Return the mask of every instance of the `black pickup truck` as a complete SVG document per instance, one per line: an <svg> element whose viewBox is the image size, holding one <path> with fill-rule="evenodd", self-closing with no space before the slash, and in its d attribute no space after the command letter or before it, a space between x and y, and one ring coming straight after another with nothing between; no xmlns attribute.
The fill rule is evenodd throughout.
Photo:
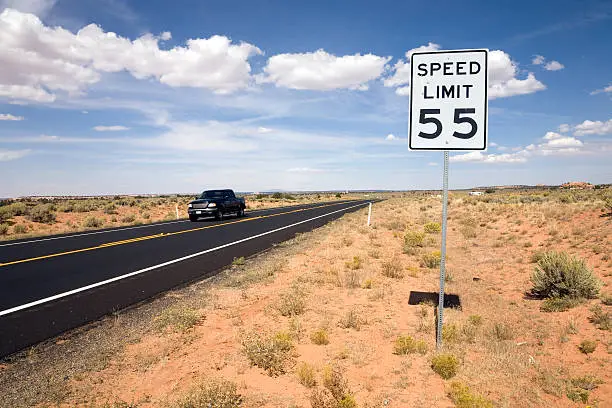
<svg viewBox="0 0 612 408"><path fill-rule="evenodd" d="M205 191L198 197L188 204L188 213L190 221L196 221L200 217L214 216L218 220L222 219L227 214L234 213L239 217L244 216L246 207L244 198L237 198L232 190L227 189L223 190L209 190Z"/></svg>

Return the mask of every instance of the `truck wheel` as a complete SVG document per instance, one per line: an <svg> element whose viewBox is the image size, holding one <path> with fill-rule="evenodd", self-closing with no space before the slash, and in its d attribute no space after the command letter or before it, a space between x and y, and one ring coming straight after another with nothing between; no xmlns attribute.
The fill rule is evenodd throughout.
<svg viewBox="0 0 612 408"><path fill-rule="evenodd" d="M198 217L193 215L189 215L189 219L192 223L193 222L197 221Z"/></svg>
<svg viewBox="0 0 612 408"><path fill-rule="evenodd" d="M222 220L223 218L223 214L221 210L219 209L215 214L215 219L218 220Z"/></svg>
<svg viewBox="0 0 612 408"><path fill-rule="evenodd" d="M238 217L243 217L245 216L245 212L244 209L240 208L237 214Z"/></svg>

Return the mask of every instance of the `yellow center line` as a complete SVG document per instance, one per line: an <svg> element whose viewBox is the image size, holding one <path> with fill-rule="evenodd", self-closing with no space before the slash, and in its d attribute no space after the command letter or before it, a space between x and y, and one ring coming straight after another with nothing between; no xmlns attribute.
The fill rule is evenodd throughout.
<svg viewBox="0 0 612 408"><path fill-rule="evenodd" d="M339 203L327 204L315 207L293 210L281 213L247 218L224 223L173 232L162 233L134 238L124 240L108 242L95 246L68 251L51 254L2 263L0 263L0 267L18 264L57 257L61 256L90 251L121 245L143 241L152 239L163 238L175 235L199 231L234 224L279 216L294 213L318 209L336 205L344 204L349 202Z"/></svg>

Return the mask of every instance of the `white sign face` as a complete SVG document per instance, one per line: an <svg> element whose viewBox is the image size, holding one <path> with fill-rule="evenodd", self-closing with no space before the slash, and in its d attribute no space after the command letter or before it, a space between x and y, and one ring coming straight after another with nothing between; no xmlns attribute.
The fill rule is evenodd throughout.
<svg viewBox="0 0 612 408"><path fill-rule="evenodd" d="M487 72L488 50L468 50L414 53L411 58L409 150L487 150L487 95L488 79Z"/></svg>

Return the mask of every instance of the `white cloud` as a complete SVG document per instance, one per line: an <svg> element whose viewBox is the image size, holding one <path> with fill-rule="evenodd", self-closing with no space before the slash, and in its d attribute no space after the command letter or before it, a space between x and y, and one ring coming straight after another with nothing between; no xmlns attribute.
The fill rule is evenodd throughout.
<svg viewBox="0 0 612 408"><path fill-rule="evenodd" d="M259 83L273 83L278 87L305 90L317 90L324 91L336 89L348 89L367 90L369 81L376 79L384 72L387 63L391 57L382 57L370 54L363 55L359 54L338 57L321 49L315 52L307 53L281 54L269 58L263 74L256 77Z"/></svg>
<svg viewBox="0 0 612 408"><path fill-rule="evenodd" d="M298 167L294 168L291 168L287 170L287 172L298 173L319 173L323 172L323 170L314 168L304 167Z"/></svg>
<svg viewBox="0 0 612 408"><path fill-rule="evenodd" d="M555 71L560 70L564 68L564 65L560 63L557 61L551 61L547 63L544 68L549 71Z"/></svg>
<svg viewBox="0 0 612 408"><path fill-rule="evenodd" d="M578 147L583 146L583 142L573 137L562 137L558 138L555 138L551 140L550 140L544 145L541 147Z"/></svg>
<svg viewBox="0 0 612 408"><path fill-rule="evenodd" d="M440 49L440 45L431 42L427 44L410 50L405 53L405 60L400 59L393 67L393 75L384 80L384 85L387 87L392 87L402 85L408 85L410 80L410 57L416 52L436 51ZM409 87L404 88L398 88L395 92L399 95L409 95Z"/></svg>
<svg viewBox="0 0 612 408"><path fill-rule="evenodd" d="M547 132L543 138L543 139L547 140L551 140L560 138L564 137L560 134L555 132L550 131L548 132Z"/></svg>
<svg viewBox="0 0 612 408"><path fill-rule="evenodd" d="M534 65L540 65L544 63L545 61L545 57L541 55L537 55L533 58L532 63Z"/></svg>
<svg viewBox="0 0 612 408"><path fill-rule="evenodd" d="M12 150L0 149L0 162L5 161L9 161L19 159L29 154L31 150Z"/></svg>
<svg viewBox="0 0 612 408"><path fill-rule="evenodd" d="M612 119L605 122L585 120L584 122L575 126L574 130L574 135L578 136L593 135L603 135L612 133Z"/></svg>
<svg viewBox="0 0 612 408"><path fill-rule="evenodd" d="M505 154L485 154L481 152L477 151L453 156L449 157L451 162L472 162L495 163L523 163L527 161L526 154L522 151L517 153Z"/></svg>
<svg viewBox="0 0 612 408"><path fill-rule="evenodd" d="M518 78L519 70L517 64L513 62L508 54L500 50L489 51L488 69L489 81L489 99L501 98L533 93L542 90L547 89L545 85L536 79L533 73L528 73L527 77L523 79ZM440 49L440 45L432 43L428 43L430 44L409 50L406 54L406 59L398 61L393 68L393 75L385 79L384 84L387 87L391 87L402 86L396 89L396 94L404 96L409 96L410 66L410 57L414 52L421 51L435 51Z"/></svg>
<svg viewBox="0 0 612 408"><path fill-rule="evenodd" d="M0 121L20 121L24 120L24 117L20 116L15 116L11 114L0 114Z"/></svg>
<svg viewBox="0 0 612 408"><path fill-rule="evenodd" d="M566 133L570 131L571 130L571 126L568 124L561 124L558 129L560 133Z"/></svg>
<svg viewBox="0 0 612 408"><path fill-rule="evenodd" d="M390 141L394 140L397 140L398 138L394 135L392 134L388 134L385 139L386 140Z"/></svg>
<svg viewBox="0 0 612 408"><path fill-rule="evenodd" d="M114 125L112 126L95 126L93 129L98 132L121 131L129 130L131 128L124 126L118 125Z"/></svg>
<svg viewBox="0 0 612 408"><path fill-rule="evenodd" d="M6 8L0 15L0 42L2 49L0 56L0 96L43 102L53 102L57 91L79 94L88 86L99 81L103 72L129 71L137 79L154 78L167 85L175 87L194 87L208 89L216 93L229 93L248 86L251 79L251 68L247 60L253 55L262 54L260 49L248 43L233 44L229 38L222 36L213 36L207 39L188 39L185 46L162 51L157 42L171 38L170 33L164 32L158 38L148 33L132 41L111 32L104 32L99 26L92 24L82 28L75 34L60 27L46 27L37 16Z"/></svg>
<svg viewBox="0 0 612 408"><path fill-rule="evenodd" d="M258 133L262 134L266 134L274 131L273 130L273 129L268 128L264 127L258 127L257 130Z"/></svg>
<svg viewBox="0 0 612 408"><path fill-rule="evenodd" d="M54 6L57 2L57 0L0 0L0 10L7 8L10 8L18 10L22 12L35 14L40 17L44 17Z"/></svg>
<svg viewBox="0 0 612 408"><path fill-rule="evenodd" d="M605 87L591 92L590 95L595 95L601 93L612 93L612 84Z"/></svg>

